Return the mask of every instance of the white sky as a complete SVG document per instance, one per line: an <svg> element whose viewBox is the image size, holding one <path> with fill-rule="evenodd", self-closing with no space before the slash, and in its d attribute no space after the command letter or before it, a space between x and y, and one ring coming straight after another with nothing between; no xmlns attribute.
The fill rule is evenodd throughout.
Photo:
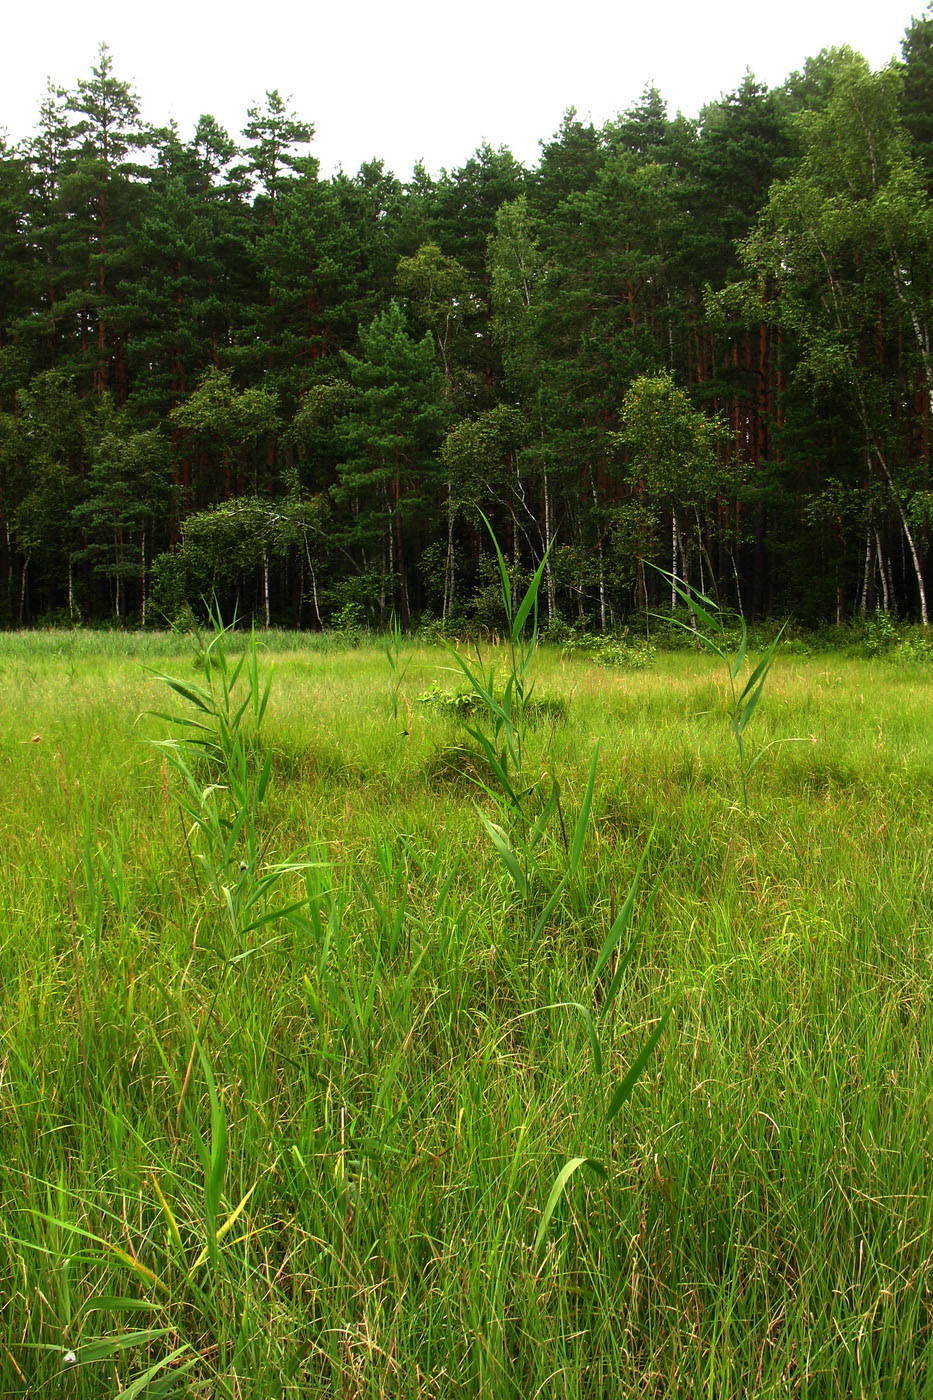
<svg viewBox="0 0 933 1400"><path fill-rule="evenodd" d="M116 75L134 85L146 119L159 125L174 117L187 138L199 113L210 112L233 134L239 133L248 107L276 87L316 130L313 149L326 175L341 164L348 173L376 155L404 179L420 157L433 172L462 164L484 139L532 165L569 105L599 124L634 102L653 80L674 111L694 116L704 103L738 87L747 68L772 87L825 46L850 44L878 68L898 54L905 27L924 8L922 0L782 0L768 6L743 0L609 0L457 0L350 0L300 4L295 0L187 0L142 5L138 0L99 0L90 7L63 0L6 0L0 67L0 127L16 140L31 133L48 78L68 88L89 74L101 39L111 47Z"/></svg>

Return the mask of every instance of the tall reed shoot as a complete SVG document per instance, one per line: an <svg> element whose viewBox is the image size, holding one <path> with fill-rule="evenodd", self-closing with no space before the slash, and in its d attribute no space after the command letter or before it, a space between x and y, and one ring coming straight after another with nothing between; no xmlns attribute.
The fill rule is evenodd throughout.
<svg viewBox="0 0 933 1400"><path fill-rule="evenodd" d="M384 651L390 671L389 694L393 720L398 727L400 711L400 700L405 703L408 710L407 702L401 694L401 688L408 670L410 659L403 664L401 660L402 630L398 619L393 612L390 624L389 633L384 647ZM408 712L407 728L401 731L401 737L407 737L410 730L411 718Z"/></svg>
<svg viewBox="0 0 933 1400"><path fill-rule="evenodd" d="M525 758L529 707L535 686L531 672L538 641L538 593L548 558L545 554L517 608L513 607L512 583L498 541L487 519L483 517L495 550L500 578L500 592L506 623L506 671L504 685L497 685L497 667L493 662L484 667L479 650L474 660L448 645L450 655L470 685L490 728L491 738L479 725L467 726L467 731L479 746L497 783L497 790L486 789L521 828L527 827L526 804L531 792L525 781ZM531 626L526 636L525 629L530 620Z"/></svg>
<svg viewBox="0 0 933 1400"><path fill-rule="evenodd" d="M259 742L271 688L271 673L261 676L255 632L251 632L247 646L234 663L226 646L233 625L225 626L218 615L212 615L212 633L205 642L198 634L197 660L206 680L201 685L160 674L164 683L190 707L188 713L158 715L184 732L155 742L181 782L180 809L185 826L186 845L195 842L194 858L228 930L220 948L225 959L240 961L252 953L255 933L301 906L301 900L288 905L270 904L270 896L286 875L304 869L305 862L263 863L263 847L259 833L259 814L269 786L273 754Z"/></svg>
<svg viewBox="0 0 933 1400"><path fill-rule="evenodd" d="M750 758L747 752L745 734L758 706L784 630L783 625L741 687L739 677L748 656L748 634L745 619L741 617L741 631L738 645L730 655L726 644L727 632L720 609L708 596L664 570L658 569L690 611L691 620L689 626L678 619L672 619L677 626L690 633L693 638L720 657L726 669L729 688L727 716L736 749L739 780L744 810L749 813L748 779L769 750L780 744L796 741L792 739L775 739L764 745ZM701 631L697 625L697 618L707 630Z"/></svg>
<svg viewBox="0 0 933 1400"><path fill-rule="evenodd" d="M479 813L482 822L526 912L530 987L531 957L579 871L591 817L599 756L596 745L583 795L569 839L558 782L552 777L549 793L533 825L527 805L533 790L525 774L528 709L534 687L532 665L537 647L538 594L548 555L543 558L517 608L513 609L511 583L499 543L484 516L496 551L506 623L507 657L505 684L498 690L494 666L487 670L449 649L488 716L492 739L478 725L467 728L486 758L500 790L486 789L511 821L511 832ZM671 1016L670 1006L644 1043L621 1082L605 1091L602 1087L604 1058L599 1026L611 1010L651 908L653 895L635 926L626 948L619 952L633 918L647 845L623 903L612 923L595 964L588 1001L553 1004L524 1014L529 1015L566 1008L578 1013L586 1028L597 1091L603 1097L601 1158L591 1155L573 1157L562 1167L551 1188L539 1224L535 1245L537 1253L542 1249L554 1211L576 1172L585 1165L607 1178L612 1154L607 1133L633 1091ZM559 822L564 851L563 868L556 879L544 870L535 852L555 816ZM542 885L547 897L536 918L533 907L533 882ZM523 630L530 619L531 627L527 638Z"/></svg>

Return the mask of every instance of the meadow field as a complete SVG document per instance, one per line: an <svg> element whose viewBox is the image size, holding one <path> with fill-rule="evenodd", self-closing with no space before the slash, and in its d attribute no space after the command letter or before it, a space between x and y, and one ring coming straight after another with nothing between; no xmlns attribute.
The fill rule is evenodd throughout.
<svg viewBox="0 0 933 1400"><path fill-rule="evenodd" d="M12 1397L446 1398L933 1397L933 666L779 651L747 736L750 754L776 739L741 790L721 662L693 651L662 653L636 672L541 646L507 795L478 738L496 730L442 646L327 645L295 635L234 636L199 663L184 636L0 635L0 1395ZM508 674L507 647L485 646L482 665L500 688Z"/></svg>

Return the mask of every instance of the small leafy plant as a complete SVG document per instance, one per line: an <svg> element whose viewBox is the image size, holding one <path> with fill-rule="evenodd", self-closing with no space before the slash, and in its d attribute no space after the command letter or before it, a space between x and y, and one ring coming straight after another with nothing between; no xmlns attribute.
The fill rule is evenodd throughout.
<svg viewBox="0 0 933 1400"><path fill-rule="evenodd" d="M362 605L355 601L349 601L342 606L333 619L331 625L342 645L349 647L357 647L362 643L365 627L365 617Z"/></svg>
<svg viewBox="0 0 933 1400"><path fill-rule="evenodd" d="M436 710L442 714L459 719L471 717L477 713L477 706L482 704L482 698L475 692L462 689L456 690L441 687L435 680L430 688L417 696L418 703ZM544 724L561 724L567 721L568 706L565 697L552 695L535 697L526 708L525 717L529 727Z"/></svg>
<svg viewBox="0 0 933 1400"><path fill-rule="evenodd" d="M570 655L581 653L588 655L600 666L636 671L646 669L654 661L656 650L652 643L644 639L632 638L626 629L621 635L609 635L598 633L572 631L563 646L563 654Z"/></svg>
<svg viewBox="0 0 933 1400"><path fill-rule="evenodd" d="M430 688L417 696L418 703L437 710L441 713L459 718L473 714L481 698L476 692L464 690L455 690L440 687L435 680Z"/></svg>

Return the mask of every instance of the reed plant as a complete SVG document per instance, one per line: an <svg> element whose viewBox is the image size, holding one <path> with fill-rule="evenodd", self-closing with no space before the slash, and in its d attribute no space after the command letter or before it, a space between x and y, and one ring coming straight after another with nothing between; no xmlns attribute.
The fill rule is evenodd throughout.
<svg viewBox="0 0 933 1400"><path fill-rule="evenodd" d="M541 947L543 935L573 888L581 865L591 816L599 759L598 743L594 748L583 795L569 837L559 783L552 776L545 777L549 789L533 824L527 807L537 785L529 783L525 770L529 717L535 681L533 666L538 644L538 594L548 558L545 554L517 607L513 606L511 578L497 539L485 518L497 559L505 624L505 676L498 684L494 667L484 668L450 646L450 653L472 687L472 694L487 719L489 735L479 722L465 727L483 752L496 785L480 784L507 818L509 829L479 812L480 819L525 911L529 991L531 961ZM601 1016L608 1016L637 944L640 928L636 926L626 948L621 946L631 927L644 855L597 957L588 1001L550 1004L542 1012L566 1009L579 1013L586 1028L597 1095L602 1095L603 1051L592 1006L599 994ZM611 1155L606 1134L630 1096L666 1026L672 1010L667 1009L619 1083L608 1092L601 1115L603 1159L590 1155L574 1156L560 1169L548 1195L536 1236L536 1252L541 1252L554 1211L576 1172L585 1165L606 1178ZM537 852L550 826L559 824L564 859L553 873L545 867ZM600 980L612 962L608 986L600 987ZM535 886L541 886L540 909L535 908Z"/></svg>
<svg viewBox="0 0 933 1400"><path fill-rule="evenodd" d="M748 658L748 631L744 615L739 619L740 633L735 647L730 651L728 644L728 630L720 609L707 595L662 569L658 569L687 607L690 615L689 625L677 618L669 619L676 627L689 632L698 646L708 649L720 657L725 667L729 693L726 708L729 727L735 746L742 803L745 813L749 813L748 781L752 773L769 751L780 744L800 741L788 738L776 738L763 745L750 757L746 747L746 731L758 707L785 628L781 626L741 684L742 673Z"/></svg>
<svg viewBox="0 0 933 1400"><path fill-rule="evenodd" d="M221 916L219 952L226 966L244 962L255 950L256 936L301 907L301 900L282 906L274 897L284 878L304 869L304 861L268 861L259 819L272 773L272 752L260 742L272 681L271 671L261 674L256 633L251 630L246 648L234 659L228 655L228 643L235 624L225 625L217 614L207 639L196 633L198 669L205 675L202 685L163 674L158 677L189 706L185 713L160 714L177 732L170 737L152 741L180 782L179 808L185 825L185 847L199 867L205 886Z"/></svg>

